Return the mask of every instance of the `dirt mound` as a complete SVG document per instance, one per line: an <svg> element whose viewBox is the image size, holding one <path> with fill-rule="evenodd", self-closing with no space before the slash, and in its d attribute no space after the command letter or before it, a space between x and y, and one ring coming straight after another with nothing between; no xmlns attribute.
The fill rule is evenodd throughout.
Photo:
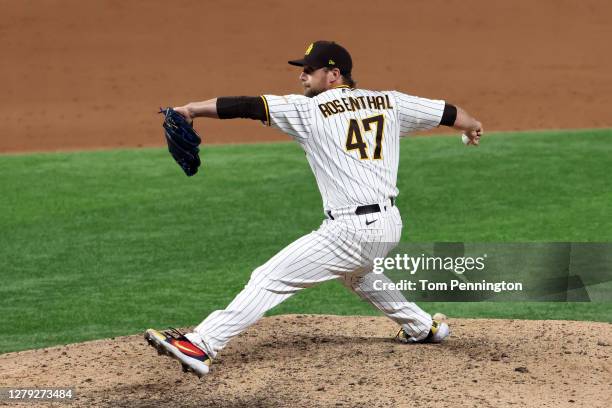
<svg viewBox="0 0 612 408"><path fill-rule="evenodd" d="M1 355L2 376L0 386L35 386L76 387L77 399L72 406L220 406L420 406L497 407L505 406L552 407L575 406L604 407L610 394L612 328L610 324L585 322L451 319L452 337L441 345L404 345L391 341L396 329L395 323L381 317L351 317L287 315L266 318L234 340L214 363L212 373L202 379L181 372L178 362L156 354L139 335Z"/></svg>

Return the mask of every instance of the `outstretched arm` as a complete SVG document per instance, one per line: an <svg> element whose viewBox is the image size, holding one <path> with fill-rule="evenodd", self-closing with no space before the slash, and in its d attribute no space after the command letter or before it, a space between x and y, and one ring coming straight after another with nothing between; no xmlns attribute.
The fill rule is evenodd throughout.
<svg viewBox="0 0 612 408"><path fill-rule="evenodd" d="M186 105L172 108L186 118L190 122L197 117L203 117L223 119L244 118L267 121L267 107L263 97L236 96L238 97L221 97L199 102L193 102Z"/></svg>
<svg viewBox="0 0 612 408"><path fill-rule="evenodd" d="M289 135L300 142L309 137L310 131L309 115L311 99L301 95L291 95L279 96L270 94L258 96L224 96L200 102L194 102L173 108L178 113L186 118L190 123L197 117L202 117L223 119L246 118L260 121Z"/></svg>

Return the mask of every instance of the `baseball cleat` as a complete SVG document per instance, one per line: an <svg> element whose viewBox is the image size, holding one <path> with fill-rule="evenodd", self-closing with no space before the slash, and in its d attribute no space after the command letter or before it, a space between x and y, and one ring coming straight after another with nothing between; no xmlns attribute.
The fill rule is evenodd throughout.
<svg viewBox="0 0 612 408"><path fill-rule="evenodd" d="M200 378L209 372L210 366L212 359L202 350L192 343L177 329L173 329L162 332L153 329L149 329L145 331L144 337L148 344L155 348L160 355L166 355L178 360L181 364L183 372L192 372Z"/></svg>
<svg viewBox="0 0 612 408"><path fill-rule="evenodd" d="M424 339L415 343L439 343L445 339L450 336L450 328L446 322L436 320L432 320L432 326L428 335L425 339ZM416 341L411 340L411 336L406 333L401 327L395 337L396 340L403 343L414 343Z"/></svg>

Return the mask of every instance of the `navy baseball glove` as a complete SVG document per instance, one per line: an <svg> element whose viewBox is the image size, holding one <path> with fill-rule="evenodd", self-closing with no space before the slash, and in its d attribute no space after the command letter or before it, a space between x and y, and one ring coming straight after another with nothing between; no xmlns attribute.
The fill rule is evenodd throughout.
<svg viewBox="0 0 612 408"><path fill-rule="evenodd" d="M187 176L192 176L196 174L201 163L199 156L199 146L202 140L189 122L180 114L171 108L160 108L160 113L165 115L163 126L165 130L165 135L169 151L174 159L184 171Z"/></svg>

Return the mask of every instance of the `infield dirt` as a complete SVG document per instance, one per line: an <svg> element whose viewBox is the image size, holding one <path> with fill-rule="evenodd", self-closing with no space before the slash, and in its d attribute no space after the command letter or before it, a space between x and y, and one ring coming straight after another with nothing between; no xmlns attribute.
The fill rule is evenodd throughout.
<svg viewBox="0 0 612 408"><path fill-rule="evenodd" d="M599 0L520 0L508 2L480 0L433 0L425 2L382 1L334 1L321 9L307 3L264 0L255 2L233 1L152 1L0 0L0 84L4 97L0 99L2 125L0 152L62 150L163 145L161 118L155 113L160 105L176 105L217 96L301 93L297 68L289 66L285 61L301 56L311 40L333 39L345 45L354 56L354 74L360 88L395 89L416 95L447 100L463 106L482 120L485 130L515 130L612 127L608 96L612 94L612 53L605 52L612 37L612 3ZM207 143L288 140L286 136L250 121L208 121L195 124Z"/></svg>
<svg viewBox="0 0 612 408"><path fill-rule="evenodd" d="M312 40L333 39L348 47L355 61L354 75L361 88L397 89L408 93L455 102L476 115L488 130L517 130L612 127L609 98L612 93L612 54L605 51L612 36L612 2L593 0L555 0L496 2L481 0L433 0L425 2L337 1L322 12L309 3L283 2L277 0L206 2L34 0L0 0L0 83L4 96L0 101L3 128L0 134L0 152L42 151L163 145L161 122L155 109L216 96L300 93L297 70L285 62L300 55ZM232 342L215 363L212 374L201 380L181 373L177 362L157 356L140 335L1 355L1 386L75 386L78 398L72 406L200 406L223 407L239 406L560 407L604 407L610 401L612 325L605 323L450 319L454 335L443 345L402 345L391 342L396 326L384 317L281 316L266 318ZM196 124L207 144L287 140L287 136L248 121L203 121Z"/></svg>
<svg viewBox="0 0 612 408"><path fill-rule="evenodd" d="M612 374L611 348L612 324L587 322L449 319L453 335L443 344L406 345L393 342L396 324L383 317L353 317L287 315L265 318L232 342L214 363L211 373L201 379L181 372L179 362L159 355L139 335L1 355L2 376L0 386L75 386L78 398L71 406L143 407L147 406L224 407L383 407L387 406L408 407L608 407Z"/></svg>

